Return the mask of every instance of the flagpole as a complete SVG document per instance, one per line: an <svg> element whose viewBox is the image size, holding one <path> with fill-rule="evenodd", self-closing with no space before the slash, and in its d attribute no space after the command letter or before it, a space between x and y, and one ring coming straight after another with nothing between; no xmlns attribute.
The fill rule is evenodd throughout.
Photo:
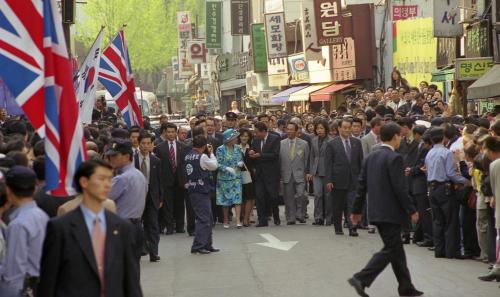
<svg viewBox="0 0 500 297"><path fill-rule="evenodd" d="M101 28L96 37L85 57L87 57L97 41L98 38L102 31L104 30L105 26L103 25L101 25ZM73 78L73 82L75 82L78 78L80 74L81 70L81 65L77 73Z"/></svg>

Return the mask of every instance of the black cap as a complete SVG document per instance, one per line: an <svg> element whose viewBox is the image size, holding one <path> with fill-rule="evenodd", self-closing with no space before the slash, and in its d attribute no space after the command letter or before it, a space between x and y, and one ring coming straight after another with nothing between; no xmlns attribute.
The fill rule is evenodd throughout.
<svg viewBox="0 0 500 297"><path fill-rule="evenodd" d="M7 186L18 189L34 189L36 185L36 176L35 172L31 169L27 167L21 166L14 166L6 173L5 177Z"/></svg>
<svg viewBox="0 0 500 297"><path fill-rule="evenodd" d="M129 140L121 139L115 139L112 143L111 145L106 152L106 155L114 155L119 153L124 154L128 154L132 155L133 154L132 145L130 141Z"/></svg>
<svg viewBox="0 0 500 297"><path fill-rule="evenodd" d="M228 112L225 114L226 120L236 120L238 117L236 113L229 111L231 112Z"/></svg>

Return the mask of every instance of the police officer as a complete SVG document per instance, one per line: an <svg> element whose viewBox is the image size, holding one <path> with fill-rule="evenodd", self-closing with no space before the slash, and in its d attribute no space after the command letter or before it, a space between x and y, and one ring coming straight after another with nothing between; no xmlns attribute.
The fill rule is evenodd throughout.
<svg viewBox="0 0 500 297"><path fill-rule="evenodd" d="M460 252L459 207L455 194L455 186L459 184L469 186L470 182L458 173L453 153L444 146L444 128L433 128L430 132L431 140L433 144L433 148L429 151L425 159L425 166L430 195L430 200L433 217L433 240L435 248L435 258L463 258Z"/></svg>
<svg viewBox="0 0 500 297"><path fill-rule="evenodd" d="M136 234L134 250L138 262L142 252L142 243L143 239L142 230L142 217L145 206L148 189L148 184L144 175L134 166L132 144L128 139L116 139L106 153L112 166L115 170L116 175L112 181L112 189L109 198L115 201L117 209L117 214L121 217L130 221L135 226Z"/></svg>
<svg viewBox="0 0 500 297"><path fill-rule="evenodd" d="M43 243L45 238L46 226L49 219L45 212L38 207L33 199L36 182L36 175L32 170L26 167L19 166L15 166L6 173L7 197L15 208L14 212L10 216L10 223L7 228L6 233L6 238L7 246L5 260L0 267L0 296L4 297L15 296L20 296L22 291L23 296L34 296L37 280L39 276L40 264Z"/></svg>
<svg viewBox="0 0 500 297"><path fill-rule="evenodd" d="M205 136L201 135L196 135L193 140L193 148L185 158L186 186L192 206L196 216L195 236L191 250L192 254L207 254L220 251L212 246L212 212L210 196L211 186L210 175L210 171L215 171L218 167L217 159L213 153L213 147L207 144L207 140Z"/></svg>

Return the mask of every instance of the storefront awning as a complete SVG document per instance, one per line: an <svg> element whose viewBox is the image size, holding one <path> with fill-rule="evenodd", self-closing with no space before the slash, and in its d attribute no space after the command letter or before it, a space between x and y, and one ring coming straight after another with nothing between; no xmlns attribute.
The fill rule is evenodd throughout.
<svg viewBox="0 0 500 297"><path fill-rule="evenodd" d="M310 95L311 99L311 102L330 101L331 97L331 95L337 92L346 88L350 87L354 83L335 83L314 92Z"/></svg>
<svg viewBox="0 0 500 297"><path fill-rule="evenodd" d="M443 69L439 69L431 73L432 77L431 81L434 82L439 82L452 81L454 80L455 70L454 68L445 68Z"/></svg>
<svg viewBox="0 0 500 297"><path fill-rule="evenodd" d="M500 96L500 65L497 64L490 70L477 80L470 86L468 87L467 94L467 99L482 99L495 97Z"/></svg>
<svg viewBox="0 0 500 297"><path fill-rule="evenodd" d="M295 86L287 89L281 92L274 95L271 99L272 103L280 104L289 100L290 94L292 94L294 92L298 91L307 87L307 85L301 85L299 86Z"/></svg>
<svg viewBox="0 0 500 297"><path fill-rule="evenodd" d="M305 88L295 92L291 94L289 100L290 102L295 101L309 101L310 94L316 91L324 88L328 86L330 84L328 83L324 84L319 84L311 85Z"/></svg>
<svg viewBox="0 0 500 297"><path fill-rule="evenodd" d="M245 87L246 87L246 80L244 79L230 79L228 80L227 80L220 82L220 90L223 91L231 90L240 88Z"/></svg>

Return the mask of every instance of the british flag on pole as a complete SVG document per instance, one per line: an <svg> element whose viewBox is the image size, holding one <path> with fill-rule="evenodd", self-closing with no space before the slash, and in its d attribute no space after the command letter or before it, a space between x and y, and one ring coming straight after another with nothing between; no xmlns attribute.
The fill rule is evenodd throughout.
<svg viewBox="0 0 500 297"><path fill-rule="evenodd" d="M127 47L126 45L123 28L118 33L107 48L103 52L101 56L99 75L99 80L112 96L121 112L126 123L129 127L136 125L142 127L143 123L141 112L135 94L135 85Z"/></svg>
<svg viewBox="0 0 500 297"><path fill-rule="evenodd" d="M46 187L53 195L65 196L74 193L73 184L73 176L80 163L86 159L85 141L79 115L77 102L73 87L71 63L68 56L62 25L61 17L55 0L1 0L0 5L0 74L9 87L13 95L37 131L45 139L46 161L45 159Z"/></svg>

